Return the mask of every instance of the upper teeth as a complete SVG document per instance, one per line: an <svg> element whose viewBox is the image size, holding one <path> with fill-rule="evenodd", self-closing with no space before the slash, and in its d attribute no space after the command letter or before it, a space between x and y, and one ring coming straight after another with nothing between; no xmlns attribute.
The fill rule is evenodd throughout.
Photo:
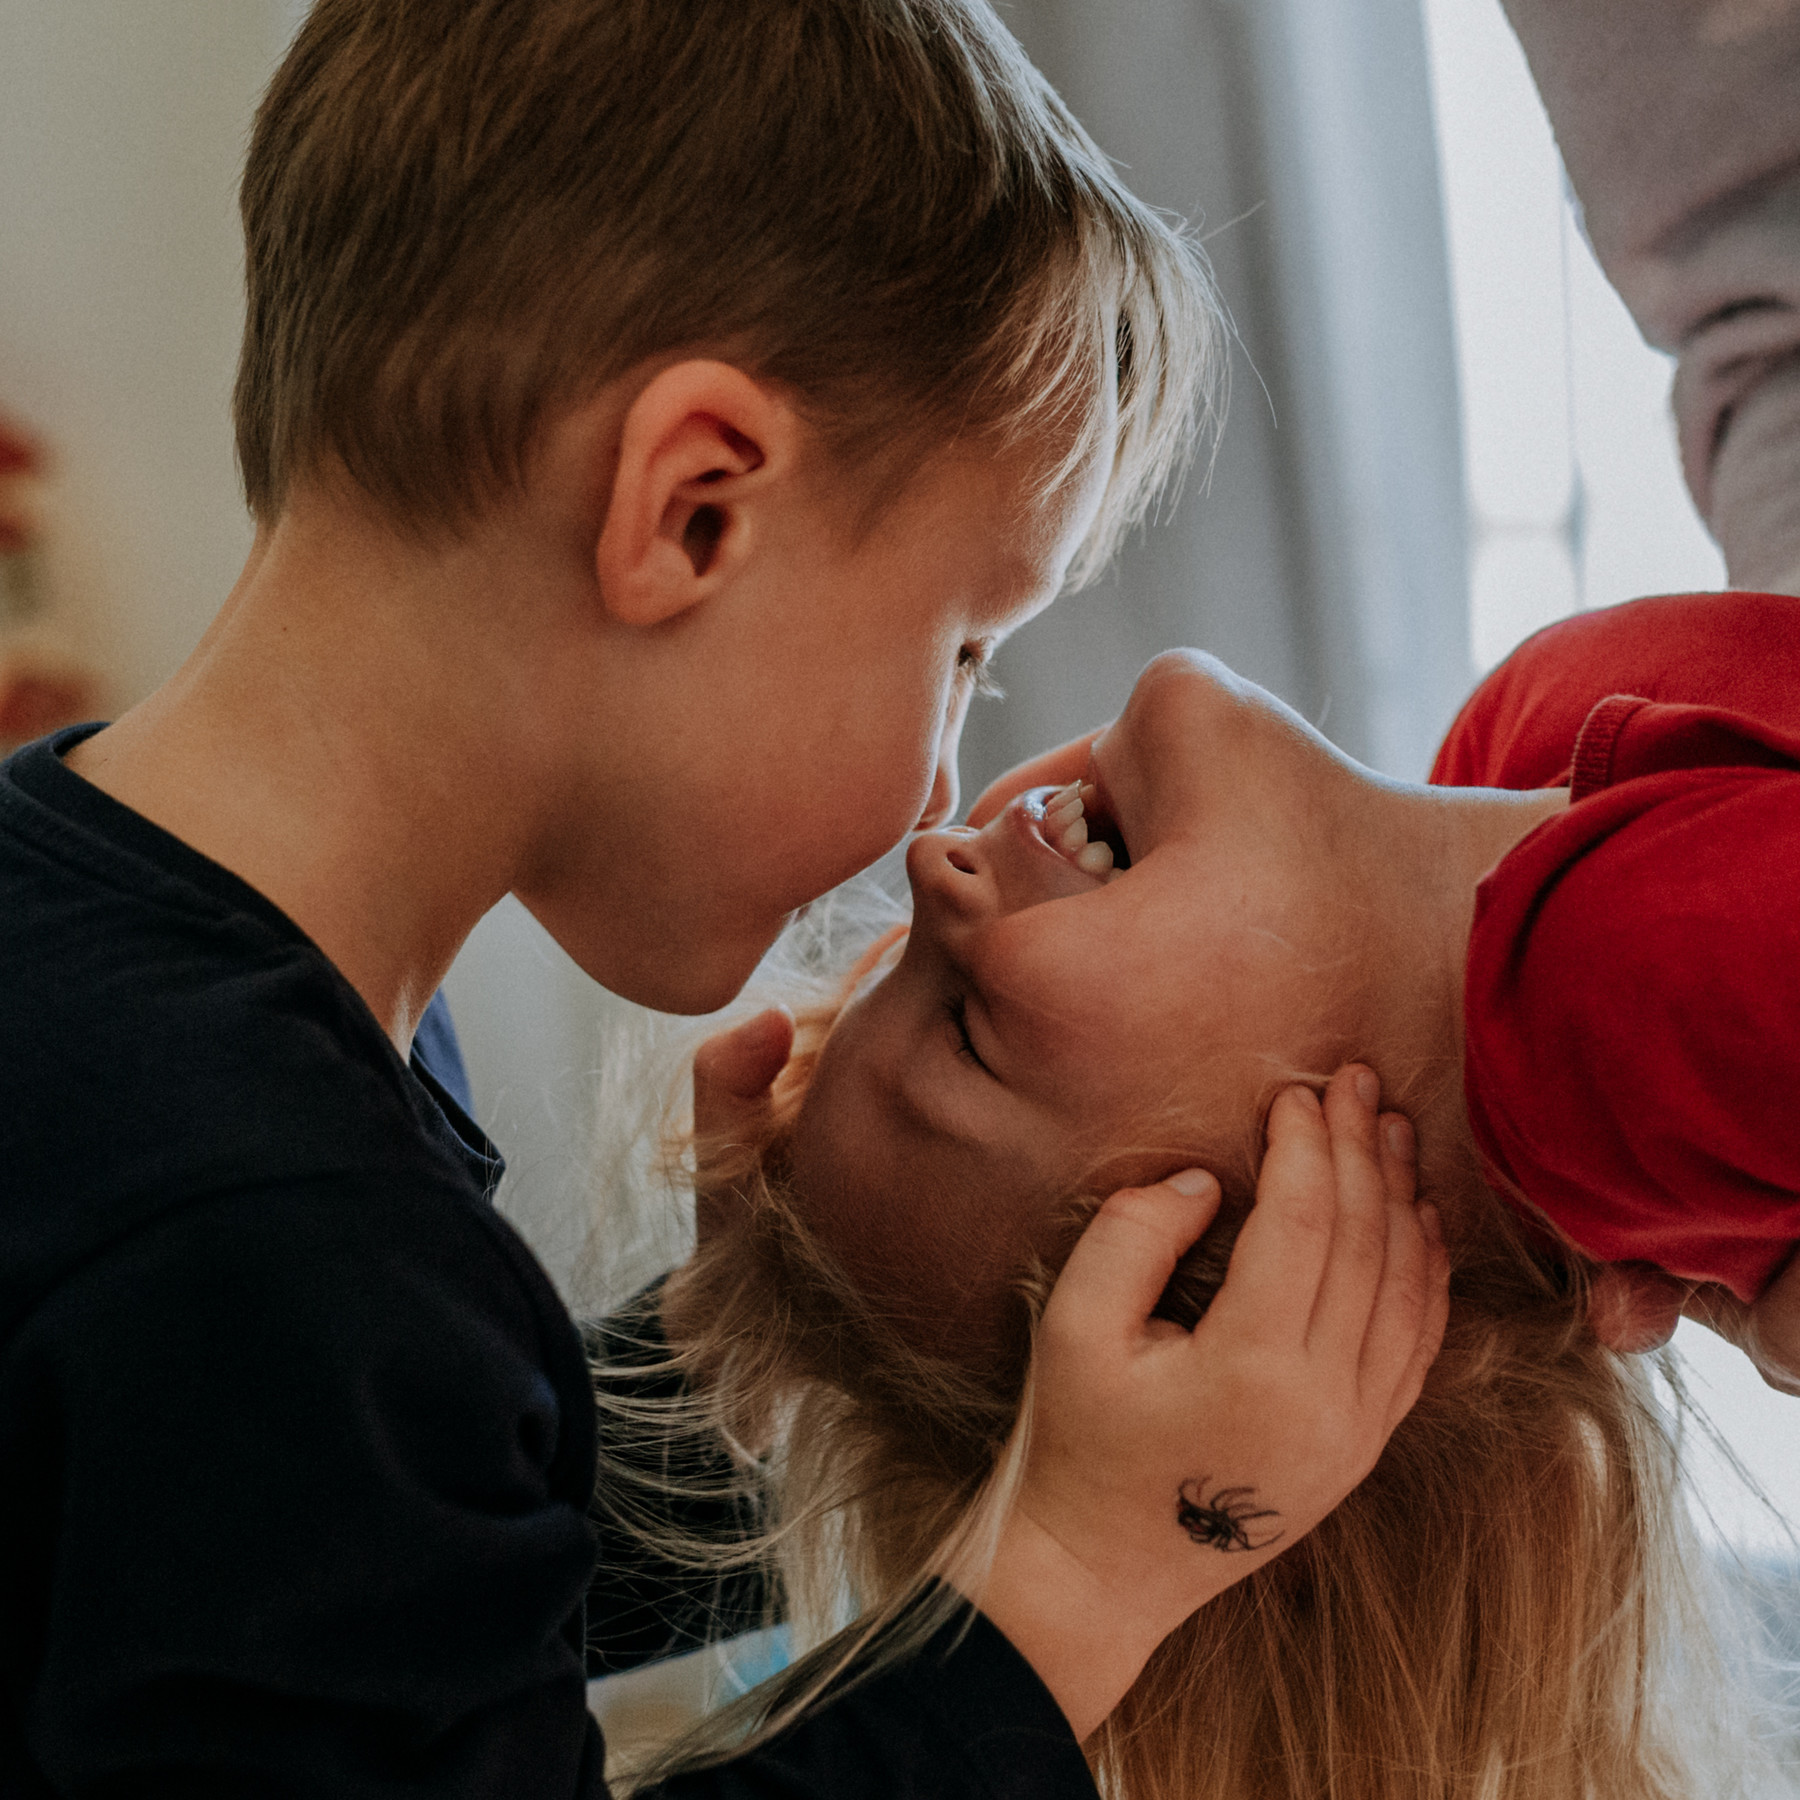
<svg viewBox="0 0 1800 1800"><path fill-rule="evenodd" d="M1110 879L1118 873L1114 868L1114 856L1110 845L1102 841L1090 842L1086 817L1086 805L1094 800L1095 789L1092 784L1073 782L1051 795L1044 807L1044 832L1076 866L1092 877Z"/></svg>

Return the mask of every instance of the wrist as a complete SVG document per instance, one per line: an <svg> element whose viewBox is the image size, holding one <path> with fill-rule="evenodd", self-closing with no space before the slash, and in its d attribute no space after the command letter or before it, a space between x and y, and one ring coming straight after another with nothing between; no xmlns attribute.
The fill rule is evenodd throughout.
<svg viewBox="0 0 1800 1800"><path fill-rule="evenodd" d="M1123 1584L1103 1576L1022 1508L1015 1507L1004 1526L994 1561L979 1592L970 1596L1028 1661L1058 1703L1078 1740L1085 1740L1104 1721L1134 1683L1154 1650L1210 1593L1193 1599L1189 1586L1171 1580L1153 1593L1128 1592Z"/></svg>

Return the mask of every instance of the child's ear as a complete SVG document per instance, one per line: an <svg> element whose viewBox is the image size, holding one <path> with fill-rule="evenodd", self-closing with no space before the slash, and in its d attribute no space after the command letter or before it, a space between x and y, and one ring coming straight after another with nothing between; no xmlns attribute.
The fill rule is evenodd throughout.
<svg viewBox="0 0 1800 1800"><path fill-rule="evenodd" d="M714 361L687 361L662 370L639 392L624 417L611 495L596 550L596 571L603 605L618 622L637 627L655 626L702 602L740 568L756 542L761 512L792 471L798 455L800 420L787 401L737 368Z"/></svg>

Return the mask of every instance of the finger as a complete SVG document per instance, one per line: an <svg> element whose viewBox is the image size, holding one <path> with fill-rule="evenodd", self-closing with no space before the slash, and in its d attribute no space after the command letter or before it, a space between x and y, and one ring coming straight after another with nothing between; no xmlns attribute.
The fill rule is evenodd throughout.
<svg viewBox="0 0 1800 1800"><path fill-rule="evenodd" d="M1766 1382L1788 1393L1800 1392L1800 1255L1793 1255L1758 1297L1751 1309L1753 1332L1752 1354Z"/></svg>
<svg viewBox="0 0 1800 1800"><path fill-rule="evenodd" d="M1034 787L1045 786L1059 787L1086 775L1089 767L1091 747L1103 728L1098 728L1081 737L1019 765L999 777L984 790L970 809L967 823L978 828L990 822L1012 799Z"/></svg>
<svg viewBox="0 0 1800 1800"><path fill-rule="evenodd" d="M708 1136L730 1129L735 1120L765 1101L772 1085L791 1055L795 1023L787 1010L778 1007L759 1014L739 1026L709 1038L700 1047L694 1058L695 1122L697 1136Z"/></svg>
<svg viewBox="0 0 1800 1800"><path fill-rule="evenodd" d="M1306 1087L1292 1086L1278 1094L1269 1114L1267 1147L1258 1180L1255 1203L1234 1246L1226 1278L1205 1318L1220 1321L1219 1327L1263 1343L1304 1344L1318 1290L1329 1257L1336 1207L1335 1175L1327 1126L1317 1097Z"/></svg>
<svg viewBox="0 0 1800 1800"><path fill-rule="evenodd" d="M1796 1264L1791 1262L1750 1305L1721 1283L1695 1283L1682 1301L1682 1315L1699 1322L1744 1352L1767 1384L1785 1393L1800 1393L1800 1280L1796 1280Z"/></svg>
<svg viewBox="0 0 1800 1800"><path fill-rule="evenodd" d="M1450 1260L1442 1237L1441 1222L1435 1208L1426 1204L1418 1212L1429 1245L1425 1275L1426 1305L1410 1360L1392 1396L1384 1426L1384 1438L1390 1435L1417 1402L1430 1368L1442 1347L1450 1309Z"/></svg>
<svg viewBox="0 0 1800 1800"><path fill-rule="evenodd" d="M1679 1315L1699 1322L1736 1347L1747 1350L1754 1333L1752 1308L1732 1291L1716 1283L1699 1283L1688 1286L1679 1303ZM1610 1287L1622 1286L1629 1280L1629 1272L1610 1265L1596 1275L1590 1293L1590 1320L1602 1304L1620 1305L1610 1294L1604 1303L1600 1298L1603 1281ZM1601 1336L1599 1322L1595 1320L1596 1334ZM1602 1342L1612 1343L1610 1338L1602 1335Z"/></svg>
<svg viewBox="0 0 1800 1800"><path fill-rule="evenodd" d="M1087 1346L1129 1344L1140 1339L1181 1255L1195 1243L1216 1215L1221 1197L1218 1181L1204 1171L1187 1169L1150 1188L1119 1190L1099 1208L1075 1247L1054 1288L1045 1312L1045 1327Z"/></svg>
<svg viewBox="0 0 1800 1800"><path fill-rule="evenodd" d="M1308 1335L1308 1344L1351 1369L1359 1367L1391 1249L1418 1236L1410 1205L1390 1206L1377 1126L1380 1083L1372 1070L1353 1063L1338 1071L1327 1088L1323 1109L1330 1139L1337 1202L1329 1260L1321 1280Z"/></svg>
<svg viewBox="0 0 1800 1800"><path fill-rule="evenodd" d="M1380 1154L1384 1190L1389 1201L1410 1208L1415 1204L1417 1187L1417 1155L1416 1136L1410 1121L1400 1113L1383 1113L1378 1122Z"/></svg>
<svg viewBox="0 0 1800 1800"><path fill-rule="evenodd" d="M1358 1367L1358 1390L1365 1403L1381 1414L1388 1412L1395 1390L1412 1365L1427 1316L1431 1295L1431 1275L1436 1263L1433 1241L1423 1214L1409 1203L1390 1202L1387 1207L1388 1236L1381 1282L1372 1304Z"/></svg>
<svg viewBox="0 0 1800 1800"><path fill-rule="evenodd" d="M1589 1322L1601 1344L1621 1353L1639 1353L1658 1348L1672 1336L1690 1287L1653 1265L1642 1263L1603 1264L1593 1275L1589 1290Z"/></svg>

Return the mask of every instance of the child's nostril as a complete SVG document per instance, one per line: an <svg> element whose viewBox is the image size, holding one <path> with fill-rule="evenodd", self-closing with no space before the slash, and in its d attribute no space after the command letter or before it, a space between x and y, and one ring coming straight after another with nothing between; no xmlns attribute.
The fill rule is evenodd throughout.
<svg viewBox="0 0 1800 1800"><path fill-rule="evenodd" d="M964 850L959 847L950 850L947 855L951 866L963 873L974 875L977 871L973 861Z"/></svg>

